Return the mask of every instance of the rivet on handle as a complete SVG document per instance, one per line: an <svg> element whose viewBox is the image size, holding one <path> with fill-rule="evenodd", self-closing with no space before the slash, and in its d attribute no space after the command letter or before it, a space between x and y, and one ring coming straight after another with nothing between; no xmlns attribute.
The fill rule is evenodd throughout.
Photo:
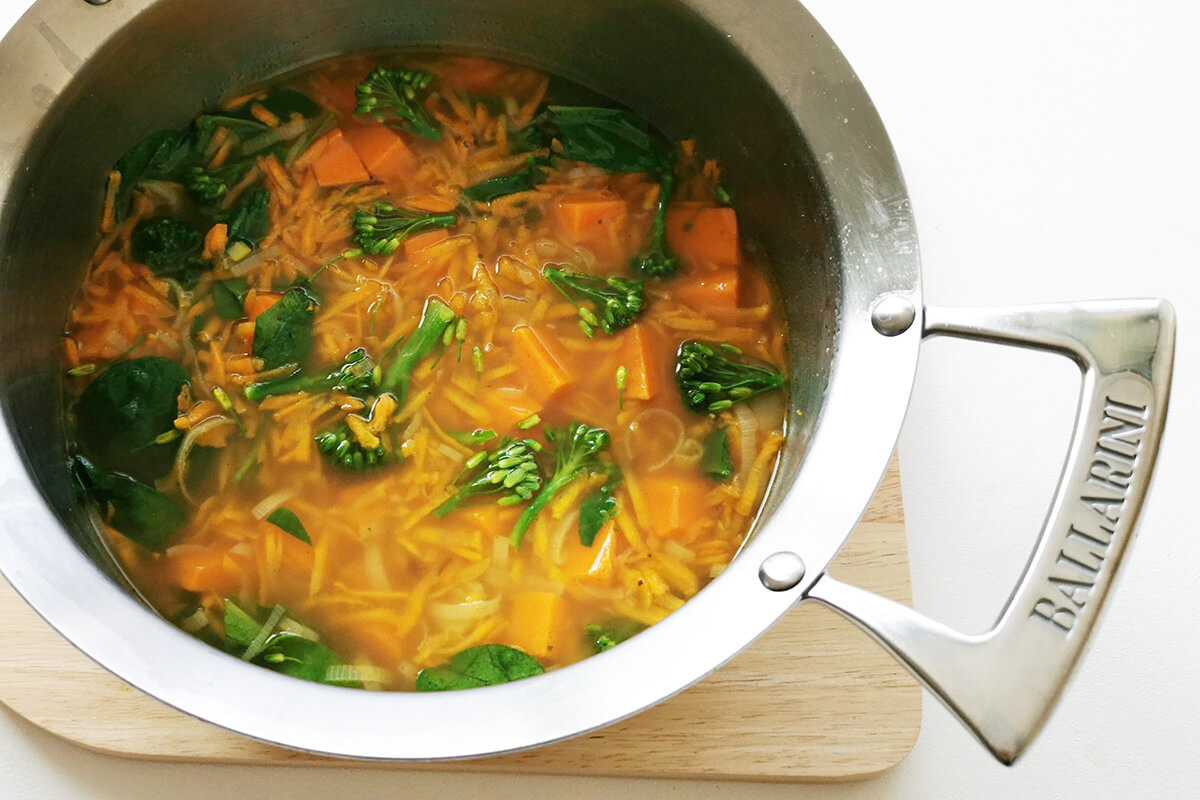
<svg viewBox="0 0 1200 800"><path fill-rule="evenodd" d="M885 336L896 336L908 330L916 319L916 308L908 298L898 294L888 294L878 299L872 309L871 314L872 325L877 332Z"/></svg>
<svg viewBox="0 0 1200 800"><path fill-rule="evenodd" d="M765 587L773 591L785 591L793 588L800 583L806 572L804 561L795 553L784 551L772 554L765 559L760 566L759 573L760 580Z"/></svg>

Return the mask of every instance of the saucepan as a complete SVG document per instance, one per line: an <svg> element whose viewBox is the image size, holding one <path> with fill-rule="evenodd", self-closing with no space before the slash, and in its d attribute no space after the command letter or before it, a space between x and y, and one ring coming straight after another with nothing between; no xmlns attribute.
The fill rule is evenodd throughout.
<svg viewBox="0 0 1200 800"><path fill-rule="evenodd" d="M284 3L255 0L39 0L0 44L0 395L0 570L31 605L81 650L132 685L189 714L251 737L306 751L368 759L445 759L481 756L541 745L608 725L677 693L729 660L799 602L823 602L856 622L896 656L1002 761L1012 763L1039 732L1082 654L1134 534L1163 430L1173 359L1174 313L1164 300L1116 300L984 310L927 309L922 302L916 229L901 173L881 121L854 72L819 25L794 0L290 0ZM436 694L362 692L307 683L247 665L182 633L136 600L107 563L69 487L62 424L60 335L94 237L104 173L146 131L179 126L237 88L339 53L415 47L501 55L561 74L628 104L673 137L692 136L722 161L749 240L763 250L773 268L789 326L792 418L782 461L750 540L722 576L650 632L577 665L508 685ZM908 403L921 343L937 335L1051 351L1075 361L1083 375L1078 417L1056 492L1028 563L1002 613L988 632L967 636L894 602L837 581L826 569L863 512L892 454Z"/></svg>

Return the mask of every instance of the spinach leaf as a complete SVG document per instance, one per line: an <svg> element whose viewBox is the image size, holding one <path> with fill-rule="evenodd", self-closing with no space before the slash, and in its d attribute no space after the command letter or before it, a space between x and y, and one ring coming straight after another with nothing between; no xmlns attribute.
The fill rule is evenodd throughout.
<svg viewBox="0 0 1200 800"><path fill-rule="evenodd" d="M270 193L266 187L258 186L247 190L239 197L228 219L228 238L230 242L241 241L252 247L256 247L269 232L271 222L269 212Z"/></svg>
<svg viewBox="0 0 1200 800"><path fill-rule="evenodd" d="M620 468L613 462L609 467L609 477L605 483L582 500L580 508L579 533L581 543L588 548L592 546L596 536L606 523L618 514L620 510L612 494L623 479Z"/></svg>
<svg viewBox="0 0 1200 800"><path fill-rule="evenodd" d="M82 457L76 456L72 465L77 480L87 494L101 504L111 508L111 515L108 519L109 524L120 533L148 550L161 550L175 533L187 522L187 511L155 489L124 474L106 472Z"/></svg>
<svg viewBox="0 0 1200 800"><path fill-rule="evenodd" d="M320 643L293 633L281 631L269 636L262 652L254 658L252 662L289 676L315 682L352 688L362 688L359 681L329 681L327 675L330 667L344 664L331 649Z"/></svg>
<svg viewBox="0 0 1200 800"><path fill-rule="evenodd" d="M714 481L721 482L727 481L734 473L728 436L724 428L717 428L706 437L703 443L703 450L700 462L700 467L703 472Z"/></svg>
<svg viewBox="0 0 1200 800"><path fill-rule="evenodd" d="M598 653L610 649L620 643L625 641L645 629L644 625L634 620L621 618L615 618L599 623L585 625L585 635L589 644Z"/></svg>
<svg viewBox="0 0 1200 800"><path fill-rule="evenodd" d="M331 649L316 641L288 631L276 630L268 636L261 650L250 662L293 677L320 683L361 689L361 684L356 681L326 681L329 668L344 664ZM269 611L255 605L252 611L243 609L236 601L226 598L225 606L226 651L240 656L259 635Z"/></svg>
<svg viewBox="0 0 1200 800"><path fill-rule="evenodd" d="M271 513L266 519L268 523L272 524L306 544L312 545L311 539L304 526L295 513L285 507L280 507Z"/></svg>
<svg viewBox="0 0 1200 800"><path fill-rule="evenodd" d="M118 222L127 216L133 190L141 179L155 177L170 178L180 169L191 153L191 137L185 133L173 130L161 130L148 135L138 142L118 160L113 169L121 173L121 180L115 200L115 216Z"/></svg>
<svg viewBox="0 0 1200 800"><path fill-rule="evenodd" d="M252 355L264 361L264 369L268 370L291 364L304 367L312 348L312 329L316 300L303 287L296 287L285 293L281 299L257 317Z"/></svg>
<svg viewBox="0 0 1200 800"><path fill-rule="evenodd" d="M214 282L212 292L215 311L220 318L228 320L241 319L244 315L244 301L249 289L248 281L244 278L234 278L226 280Z"/></svg>
<svg viewBox="0 0 1200 800"><path fill-rule="evenodd" d="M148 266L156 276L178 280L185 289L193 288L200 275L209 268L200 256L203 244L203 236L195 227L184 221L169 217L157 217L140 222L130 237L131 253L135 260Z"/></svg>
<svg viewBox="0 0 1200 800"><path fill-rule="evenodd" d="M509 133L507 137L511 153L529 152L549 147L549 138L539 119L535 120Z"/></svg>
<svg viewBox="0 0 1200 800"><path fill-rule="evenodd" d="M417 691L438 691L468 689L505 683L541 674L545 671L538 661L520 650L500 644L487 644L466 649L453 656L446 664L421 670L417 677L416 686Z"/></svg>
<svg viewBox="0 0 1200 800"><path fill-rule="evenodd" d="M550 118L557 127L564 150L565 159L586 162L610 172L664 172L671 168L670 149L650 131L649 123L633 113L624 110L581 106L549 106Z"/></svg>
<svg viewBox="0 0 1200 800"><path fill-rule="evenodd" d="M494 177L463 189L463 195L472 201L489 203L500 197L524 191L530 191L543 180L544 172L539 160L530 155L526 167L520 171L511 175Z"/></svg>
<svg viewBox="0 0 1200 800"><path fill-rule="evenodd" d="M320 106L307 95L294 89L280 89L271 92L265 97L260 100L252 100L229 112L229 116L241 119L257 121L251 112L252 106L257 103L277 117L282 124L288 122L293 114L297 113L306 118L313 118L323 111Z"/></svg>
<svg viewBox="0 0 1200 800"><path fill-rule="evenodd" d="M227 644L239 646L243 650L251 644L261 629L261 624L239 606L227 598L225 605L224 623L225 627Z"/></svg>
<svg viewBox="0 0 1200 800"><path fill-rule="evenodd" d="M179 440L161 444L155 442L156 436L174 430L173 424L178 413L177 398L188 377L187 372L177 363L158 356L145 356L113 364L97 376L81 395L76 407L76 432L85 449L107 468L125 472L141 480L150 481L169 472Z"/></svg>

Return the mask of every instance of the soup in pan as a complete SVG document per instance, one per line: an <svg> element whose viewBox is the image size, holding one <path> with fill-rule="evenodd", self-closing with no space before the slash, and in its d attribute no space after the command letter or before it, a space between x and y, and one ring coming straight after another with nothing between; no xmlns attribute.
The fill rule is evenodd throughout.
<svg viewBox="0 0 1200 800"><path fill-rule="evenodd" d="M676 610L728 564L747 534L775 467L785 425L785 331L763 264L741 245L736 211L715 164L690 141L668 142L640 117L590 91L524 67L476 58L410 55L395 60L341 59L225 102L182 129L156 132L139 141L107 175L97 248L68 321L65 344L72 473L98 531L133 586L166 618L236 657L288 675L337 685L406 691L469 688L535 675L615 646Z"/></svg>

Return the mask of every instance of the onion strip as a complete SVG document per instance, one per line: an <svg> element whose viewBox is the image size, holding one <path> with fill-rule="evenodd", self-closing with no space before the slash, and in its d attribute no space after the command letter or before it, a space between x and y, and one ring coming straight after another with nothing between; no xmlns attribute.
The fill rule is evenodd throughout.
<svg viewBox="0 0 1200 800"><path fill-rule="evenodd" d="M202 421L190 429L185 436L176 455L175 466L176 479L182 496L193 506L198 504L187 487L188 458L198 437L210 431L225 425L233 425L234 421L230 417L220 416L213 416Z"/></svg>
<svg viewBox="0 0 1200 800"><path fill-rule="evenodd" d="M242 146L242 153L247 156L272 146L280 142L291 140L306 132L313 121L301 118L284 124L258 136L245 141Z"/></svg>
<svg viewBox="0 0 1200 800"><path fill-rule="evenodd" d="M494 614L499 608L501 598L497 596L487 600L474 601L459 603L431 603L429 607L431 614L440 621L444 623L455 623L473 621Z"/></svg>
<svg viewBox="0 0 1200 800"><path fill-rule="evenodd" d="M285 488L269 495L254 506L251 510L251 515L256 519L261 520L266 518L270 514L296 495L297 491L293 488Z"/></svg>
<svg viewBox="0 0 1200 800"><path fill-rule="evenodd" d="M285 613L283 605L276 605L267 620L241 656L241 660L249 662L262 651L268 639Z"/></svg>
<svg viewBox="0 0 1200 800"><path fill-rule="evenodd" d="M753 465L758 428L758 417L744 404L735 404L732 409L740 435L740 441L738 471L735 478L737 485L744 489Z"/></svg>

